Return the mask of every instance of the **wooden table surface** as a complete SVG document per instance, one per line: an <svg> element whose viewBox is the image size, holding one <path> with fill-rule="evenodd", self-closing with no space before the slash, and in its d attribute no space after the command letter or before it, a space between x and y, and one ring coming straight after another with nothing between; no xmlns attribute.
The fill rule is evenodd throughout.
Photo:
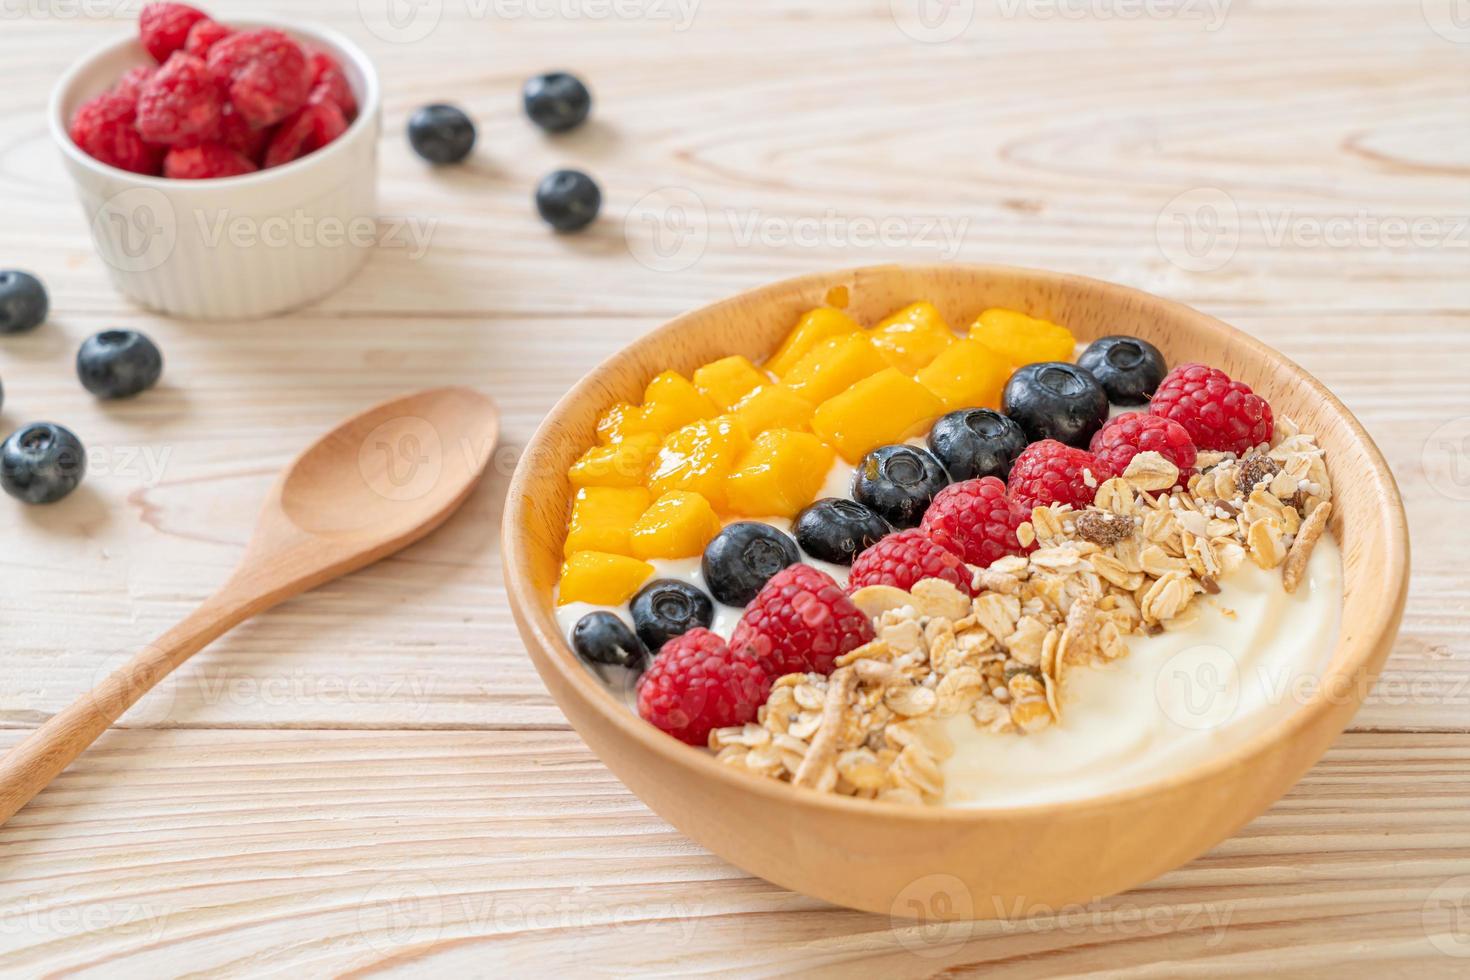
<svg viewBox="0 0 1470 980"><path fill-rule="evenodd" d="M311 16L363 44L386 83L381 185L384 243L353 283L317 306L261 323L189 323L141 312L111 289L45 128L45 98L54 78L86 49L129 29L137 2L0 1L0 265L34 269L49 284L55 312L43 330L0 342L5 429L42 417L73 426L92 451L88 483L59 506L27 509L0 499L0 745L12 744L192 607L232 568L272 474L317 433L364 405L414 387L460 382L493 392L505 414L493 475L443 531L400 555L247 624L200 654L0 831L0 971L13 975L550 974L554 972L929 975L1320 973L1463 975L1470 967L1470 620L1466 598L1470 487L1469 36L1445 2L951 0L916 20L910 0L812 3L759 0L402 0L393 18L384 0L219 5L217 14ZM928 931L819 903L744 875L683 838L631 796L572 733L529 665L504 602L497 530L509 473L543 413L589 366L672 315L752 285L814 269L934 258L1052 267L1122 281L1196 305L1264 338L1328 383L1363 420L1396 470L1410 514L1415 572L1401 638L1374 695L1327 757L1276 807L1204 857L1133 892L1072 909L1028 909L1022 920ZM76 383L70 361L82 337L113 324L146 329L168 358L163 386L132 403L98 405ZM594 122L565 138L545 139L519 113L519 82L537 70L578 70L596 90ZM448 98L477 118L481 143L468 166L431 173L400 136L414 106ZM530 189L546 170L585 167L605 188L604 217L582 236L553 237L534 218Z"/></svg>

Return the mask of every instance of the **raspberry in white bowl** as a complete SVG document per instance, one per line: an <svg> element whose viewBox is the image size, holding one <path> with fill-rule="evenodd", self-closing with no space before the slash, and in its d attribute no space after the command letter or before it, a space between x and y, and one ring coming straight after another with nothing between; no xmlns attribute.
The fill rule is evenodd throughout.
<svg viewBox="0 0 1470 980"><path fill-rule="evenodd" d="M234 27L211 20L205 12L181 3L154 3L141 8L138 27L139 41L157 65L137 65L124 72L111 87L87 100L71 116L68 134L77 147L101 163L134 173L177 179L203 179L233 177L292 162L325 146L344 134L358 112L357 100L336 57L273 27Z"/></svg>
<svg viewBox="0 0 1470 980"><path fill-rule="evenodd" d="M281 19L214 21L180 4L150 4L141 12L140 27L82 57L56 82L49 109L50 130L79 197L94 245L117 289L147 309L198 319L243 319L274 315L319 299L338 289L356 273L378 239L376 188L381 117L379 78L370 60L355 44L328 28Z"/></svg>

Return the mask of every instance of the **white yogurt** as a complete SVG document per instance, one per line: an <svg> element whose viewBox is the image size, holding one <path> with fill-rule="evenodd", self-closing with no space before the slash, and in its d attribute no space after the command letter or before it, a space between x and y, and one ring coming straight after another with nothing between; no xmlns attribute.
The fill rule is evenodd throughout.
<svg viewBox="0 0 1470 980"><path fill-rule="evenodd" d="M945 804L971 806L1008 806L1092 797L1144 784L1188 769L1241 743L1290 714L1313 689L1332 656L1341 620L1342 575L1340 549L1329 534L1318 540L1301 584L1293 595L1283 591L1280 570L1263 571L1249 560L1222 581L1220 595L1199 597L1200 615L1191 625L1153 637L1128 636L1129 654L1112 664L1075 668L1065 676L1060 723L1030 735L997 735L980 730L966 714L938 723L954 745L954 754L940 766L946 781Z"/></svg>

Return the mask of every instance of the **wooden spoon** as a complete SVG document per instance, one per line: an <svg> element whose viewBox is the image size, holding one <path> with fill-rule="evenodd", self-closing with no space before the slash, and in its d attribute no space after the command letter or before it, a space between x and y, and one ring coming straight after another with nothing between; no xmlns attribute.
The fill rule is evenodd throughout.
<svg viewBox="0 0 1470 980"><path fill-rule="evenodd" d="M240 564L229 579L193 613L16 746L0 762L0 824L22 807L142 696L197 651L234 626L284 600L366 566L418 540L445 521L467 497L488 465L498 432L498 412L492 399L466 388L447 387L423 391L385 402L344 422L298 456L271 490Z"/></svg>

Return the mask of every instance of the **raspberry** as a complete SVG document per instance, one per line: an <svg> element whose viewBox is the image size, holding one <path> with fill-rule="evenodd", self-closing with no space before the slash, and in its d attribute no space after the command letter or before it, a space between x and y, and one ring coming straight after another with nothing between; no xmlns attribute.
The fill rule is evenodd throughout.
<svg viewBox="0 0 1470 980"><path fill-rule="evenodd" d="M139 16L139 34L143 46L156 61L163 63L175 52L183 48L192 27L198 22L207 19L207 15L192 7L178 3L153 3L143 7Z"/></svg>
<svg viewBox="0 0 1470 980"><path fill-rule="evenodd" d="M223 143L216 141L207 141L191 147L175 147L168 152L163 164L163 176L174 179L205 179L235 176L252 172L258 169L252 161Z"/></svg>
<svg viewBox="0 0 1470 980"><path fill-rule="evenodd" d="M1029 518L1029 513L1009 499L1005 482L993 476L951 484L935 496L923 517L920 528L931 540L955 554L968 564L987 567L1002 556L1023 554L1025 550L1017 539L1016 528Z"/></svg>
<svg viewBox="0 0 1470 980"><path fill-rule="evenodd" d="M919 581L930 578L942 579L955 585L968 595L972 593L970 571L958 556L932 540L918 527L890 534L858 555L852 564L848 588L853 591L868 585L889 585L906 591Z"/></svg>
<svg viewBox="0 0 1470 980"><path fill-rule="evenodd" d="M280 30L260 29L232 34L214 44L208 52L208 68L219 84L227 87L230 100L252 126L259 128L281 121L304 105L310 90L311 72L301 46Z"/></svg>
<svg viewBox="0 0 1470 980"><path fill-rule="evenodd" d="M124 74L112 87L112 91L126 98L136 106L137 99L142 87L155 73L157 69L152 66L136 66Z"/></svg>
<svg viewBox="0 0 1470 980"><path fill-rule="evenodd" d="M207 18L193 24L188 34L184 47L186 52L197 57L204 58L212 47L222 39L234 33L232 29Z"/></svg>
<svg viewBox="0 0 1470 980"><path fill-rule="evenodd" d="M1115 474L1092 453L1049 439L1030 444L1015 461L1008 479L1011 497L1023 507L1030 508L1057 503L1069 504L1080 510L1093 503L1097 486Z"/></svg>
<svg viewBox="0 0 1470 980"><path fill-rule="evenodd" d="M357 104L351 88L337 61L329 53L310 47L307 51L311 80L311 87L307 102L313 104L328 101L335 103L349 122L357 115Z"/></svg>
<svg viewBox="0 0 1470 980"><path fill-rule="evenodd" d="M183 53L176 53L141 87L138 97L136 127L146 141L168 145L193 143L213 137L217 134L223 103L202 59Z"/></svg>
<svg viewBox="0 0 1470 980"><path fill-rule="evenodd" d="M706 745L711 729L752 722L772 686L770 676L749 653L729 648L719 636L700 626L666 642L650 667L637 682L638 715L656 727L691 745Z"/></svg>
<svg viewBox="0 0 1470 980"><path fill-rule="evenodd" d="M1273 413L1266 401L1253 393L1247 385L1231 380L1225 373L1201 364L1181 364L1167 375L1154 394L1150 407L1150 414L1171 419L1179 424L1189 433L1198 449L1244 454L1255 446L1269 441L1273 428Z"/></svg>
<svg viewBox="0 0 1470 980"><path fill-rule="evenodd" d="M70 135L74 143L90 156L107 165L140 174L155 175L159 172L160 155L157 149L146 144L134 127L135 110L133 100L118 92L106 92L81 105L72 118Z"/></svg>
<svg viewBox="0 0 1470 980"><path fill-rule="evenodd" d="M1135 455L1148 451L1156 452L1179 467L1180 474L1177 486L1185 487L1194 468L1197 452L1189 433L1180 425L1170 419L1141 412L1128 412L1112 419L1092 437L1089 449L1112 473L1122 474Z"/></svg>
<svg viewBox="0 0 1470 980"><path fill-rule="evenodd" d="M871 640L874 635L870 622L829 575L807 564L790 565L771 577L747 607L732 636L731 648L746 651L760 662L772 678L799 672L831 673L837 657Z"/></svg>
<svg viewBox="0 0 1470 980"><path fill-rule="evenodd" d="M292 161L323 147L341 135L347 128L346 120L341 111L333 102L305 106L281 124L272 138L266 153L264 163L265 167L275 167Z"/></svg>
<svg viewBox="0 0 1470 980"><path fill-rule="evenodd" d="M273 128L253 129L234 108L227 104L221 118L219 141L257 165L263 162L264 152L276 132Z"/></svg>

